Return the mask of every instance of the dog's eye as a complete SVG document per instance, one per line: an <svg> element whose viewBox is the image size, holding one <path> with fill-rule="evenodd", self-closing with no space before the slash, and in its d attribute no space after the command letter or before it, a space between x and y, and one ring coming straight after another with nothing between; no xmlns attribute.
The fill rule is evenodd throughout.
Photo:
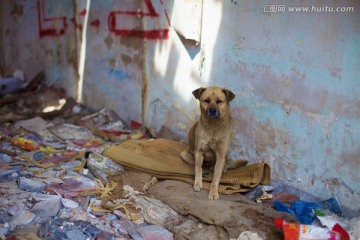
<svg viewBox="0 0 360 240"><path fill-rule="evenodd" d="M210 100L209 99L205 99L204 102L206 103L210 103Z"/></svg>
<svg viewBox="0 0 360 240"><path fill-rule="evenodd" d="M216 103L219 104L223 102L224 101L218 100L217 99Z"/></svg>

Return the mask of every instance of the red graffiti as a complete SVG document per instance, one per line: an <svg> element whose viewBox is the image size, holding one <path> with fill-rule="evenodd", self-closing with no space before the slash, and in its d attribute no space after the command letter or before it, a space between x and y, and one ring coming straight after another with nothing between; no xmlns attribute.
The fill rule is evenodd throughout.
<svg viewBox="0 0 360 240"><path fill-rule="evenodd" d="M64 35L67 29L67 18L66 16L60 17L45 17L45 0L38 0L37 4L38 10L38 14L39 34L40 38L47 36L59 36ZM75 28L81 31L83 30L83 26L80 22L79 24L74 16L70 20L74 25ZM87 13L86 9L83 9L78 15L84 17ZM61 24L63 25L59 28L53 27L58 25L57 22L63 23Z"/></svg>
<svg viewBox="0 0 360 240"><path fill-rule="evenodd" d="M44 0L43 0L37 2L38 14L39 35L41 38L45 36L60 36L64 34L67 28L66 18L65 16L61 17L45 17L45 7ZM59 28L52 27L54 26L54 22L60 22L62 26ZM49 24L50 25L52 26L50 28Z"/></svg>
<svg viewBox="0 0 360 240"><path fill-rule="evenodd" d="M93 19L95 20L91 21L90 25L96 28L98 28L100 26L100 22L99 19Z"/></svg>
<svg viewBox="0 0 360 240"><path fill-rule="evenodd" d="M75 18L74 17L69 20L74 24L74 27L81 31L83 30L83 26L82 24L77 22ZM81 16L85 16L86 14L86 9L84 9L78 14Z"/></svg>
<svg viewBox="0 0 360 240"><path fill-rule="evenodd" d="M121 24L123 21L118 21L118 16L124 16L131 17L129 16L138 17L143 17L158 18L159 16L154 7L151 0L144 0L148 11L143 11L139 10L135 11L114 11L110 12L108 19L108 25L109 31L117 35L129 37L138 37L148 39L169 39L169 28L152 29L146 30L135 29L135 27L131 29L127 26L122 27ZM170 22L168 18L166 10L164 10L167 19L168 27L170 26ZM163 2L162 3L163 6Z"/></svg>
<svg viewBox="0 0 360 240"><path fill-rule="evenodd" d="M87 11L85 10L87 9L83 9L79 14L81 16L86 16Z"/></svg>
<svg viewBox="0 0 360 240"><path fill-rule="evenodd" d="M74 25L74 27L81 31L83 30L83 26L84 25L80 24L77 23L75 18L71 18L70 20Z"/></svg>
<svg viewBox="0 0 360 240"><path fill-rule="evenodd" d="M164 4L163 0L160 0L161 4L164 8L164 11L166 18L168 26L171 27L171 23L166 9L164 5Z"/></svg>
<svg viewBox="0 0 360 240"><path fill-rule="evenodd" d="M169 28L171 25L163 0L159 0L164 9L164 13L166 21L166 27L151 29L137 29L136 26L130 26L133 22L131 18L147 17L149 22L153 19L154 21L161 17L160 15L156 10L150 0L143 0L145 4L146 10L144 11L139 10L133 11L111 11L108 17L108 30L116 35L130 37L137 37L147 39L169 39ZM40 38L47 36L51 36L54 37L64 35L67 29L67 16L57 17L45 17L45 0L37 0L39 34ZM69 20L79 32L83 30L83 24L78 22L77 18L73 17ZM90 26L97 28L100 26L100 19L95 19L90 22ZM87 10L83 8L78 15L82 17L86 16ZM130 21L125 21L124 17L130 19ZM159 24L156 21L154 25Z"/></svg>

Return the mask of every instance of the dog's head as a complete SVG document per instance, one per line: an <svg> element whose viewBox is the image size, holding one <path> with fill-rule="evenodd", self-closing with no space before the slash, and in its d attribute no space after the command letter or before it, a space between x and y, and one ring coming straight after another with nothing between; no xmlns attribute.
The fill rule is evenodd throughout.
<svg viewBox="0 0 360 240"><path fill-rule="evenodd" d="M224 88L216 87L201 88L203 87L197 89L192 92L195 98L200 101L200 107L202 114L208 118L221 118L225 114L226 114L229 108L229 102L235 98L235 94L229 90Z"/></svg>

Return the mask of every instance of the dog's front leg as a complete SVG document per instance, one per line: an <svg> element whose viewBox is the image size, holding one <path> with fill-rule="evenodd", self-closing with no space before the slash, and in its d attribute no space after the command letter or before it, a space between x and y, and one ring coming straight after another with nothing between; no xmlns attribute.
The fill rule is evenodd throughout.
<svg viewBox="0 0 360 240"><path fill-rule="evenodd" d="M213 178L210 188L208 199L214 200L219 199L219 195L218 190L219 183L223 172L226 159L226 152L222 147L218 147L215 152L216 154L216 161Z"/></svg>
<svg viewBox="0 0 360 240"><path fill-rule="evenodd" d="M202 188L202 171L203 155L203 151L199 150L195 150L195 176L194 187L194 191L200 191Z"/></svg>

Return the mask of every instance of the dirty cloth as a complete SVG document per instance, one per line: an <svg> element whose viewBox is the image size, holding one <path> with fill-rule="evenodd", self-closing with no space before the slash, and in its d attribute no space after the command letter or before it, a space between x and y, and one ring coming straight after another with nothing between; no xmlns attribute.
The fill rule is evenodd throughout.
<svg viewBox="0 0 360 240"><path fill-rule="evenodd" d="M188 164L181 159L180 152L187 146L180 142L164 139L157 139L155 140L128 140L121 144L111 146L103 152L103 155L112 159L123 166L127 170L145 172L158 178L158 179L177 180L192 184L194 180L194 166ZM230 194L238 192L246 192L254 188L261 183L266 185L270 183L270 168L268 164L264 163L258 163L231 170L221 176L219 188L219 193L224 194ZM214 174L209 171L208 175L203 176L203 187L209 191L210 185Z"/></svg>

